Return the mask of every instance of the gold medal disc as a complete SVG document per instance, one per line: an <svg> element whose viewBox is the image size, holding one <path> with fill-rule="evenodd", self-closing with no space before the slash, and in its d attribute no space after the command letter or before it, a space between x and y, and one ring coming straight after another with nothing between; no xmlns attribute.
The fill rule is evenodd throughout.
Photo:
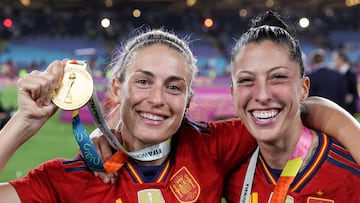
<svg viewBox="0 0 360 203"><path fill-rule="evenodd" d="M62 82L58 88L56 89L52 98L53 103L62 109L67 110L73 110L78 109L86 105L89 100L93 94L94 88L92 77L86 69L86 63L82 64L74 64L68 63L64 69L64 73Z"/></svg>

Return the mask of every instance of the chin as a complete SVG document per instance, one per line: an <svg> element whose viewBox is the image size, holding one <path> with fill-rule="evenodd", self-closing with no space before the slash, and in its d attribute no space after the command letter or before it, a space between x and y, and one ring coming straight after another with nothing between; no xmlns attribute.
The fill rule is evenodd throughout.
<svg viewBox="0 0 360 203"><path fill-rule="evenodd" d="M273 131L272 129L270 133L269 130L256 130L251 133L256 140L262 142L272 142L276 140L278 136L277 137L278 133Z"/></svg>
<svg viewBox="0 0 360 203"><path fill-rule="evenodd" d="M153 145L161 143L163 140L164 139L158 139L160 138L155 136L153 137L145 136L147 137L144 137L141 139L143 143L150 145Z"/></svg>

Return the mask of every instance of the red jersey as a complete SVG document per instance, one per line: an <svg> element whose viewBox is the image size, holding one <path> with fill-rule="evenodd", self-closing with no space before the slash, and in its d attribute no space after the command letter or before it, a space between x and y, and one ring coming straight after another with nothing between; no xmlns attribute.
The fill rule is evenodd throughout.
<svg viewBox="0 0 360 203"><path fill-rule="evenodd" d="M285 203L329 203L360 202L360 189L358 186L360 183L360 166L355 163L349 152L338 143L330 137L324 134L317 132L319 139L319 143L313 156L307 166L299 172L290 186ZM277 179L272 172L261 156L259 155L254 177L250 200L249 203L264 203L268 202L274 190ZM225 191L225 195L229 203L239 203L241 191L250 158L246 163L241 165L239 170L230 176Z"/></svg>
<svg viewBox="0 0 360 203"><path fill-rule="evenodd" d="M119 176L114 184L105 184L88 169L83 159L79 156L72 160L59 159L51 160L32 170L24 177L11 182L17 191L22 202L87 202L112 202L116 203L141 202L221 202L222 193L225 177L236 164L246 159L257 144L239 119L231 119L226 121L203 123L196 123L186 120L178 132L172 139L172 149L168 159L164 162L151 182L146 182L142 171L130 159L119 171Z"/></svg>

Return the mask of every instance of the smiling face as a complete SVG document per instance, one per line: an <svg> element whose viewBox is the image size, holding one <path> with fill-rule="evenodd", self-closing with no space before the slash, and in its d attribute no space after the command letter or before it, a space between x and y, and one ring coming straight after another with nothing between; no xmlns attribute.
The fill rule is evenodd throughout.
<svg viewBox="0 0 360 203"><path fill-rule="evenodd" d="M287 46L273 43L267 39L259 43L250 43L241 48L234 58L232 77L233 83L232 91L234 103L236 107L238 115L255 138L261 142L274 142L281 138L285 138L299 131L301 123L299 106L301 100L306 99L309 86L309 80L300 76L299 64L289 59L289 50Z"/></svg>
<svg viewBox="0 0 360 203"><path fill-rule="evenodd" d="M168 139L177 131L182 121L189 98L189 86L191 75L186 67L186 63L182 54L176 50L167 46L166 45L151 45L137 50L132 57L132 60L126 70L124 83L119 84L118 95L120 99L121 106L121 110L122 127L121 131L123 139L128 143L129 150L137 150L147 146L156 144Z"/></svg>

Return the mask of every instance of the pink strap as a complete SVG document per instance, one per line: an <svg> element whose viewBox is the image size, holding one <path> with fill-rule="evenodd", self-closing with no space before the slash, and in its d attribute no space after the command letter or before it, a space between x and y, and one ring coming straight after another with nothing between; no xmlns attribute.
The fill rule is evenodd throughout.
<svg viewBox="0 0 360 203"><path fill-rule="evenodd" d="M312 141L312 135L311 130L304 126L302 126L302 132L298 142L292 155L290 156L290 160L300 157L302 157L302 160L304 160L310 148Z"/></svg>

